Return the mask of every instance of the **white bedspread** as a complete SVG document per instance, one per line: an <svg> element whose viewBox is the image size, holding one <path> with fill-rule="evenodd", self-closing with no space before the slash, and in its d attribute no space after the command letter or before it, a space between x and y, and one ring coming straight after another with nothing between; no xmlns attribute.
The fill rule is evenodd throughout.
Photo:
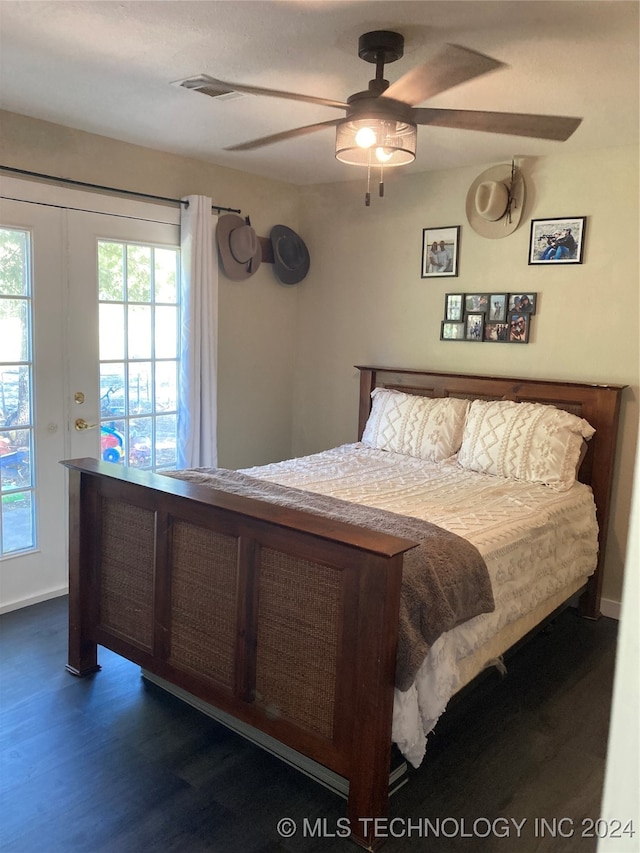
<svg viewBox="0 0 640 853"><path fill-rule="evenodd" d="M597 559L597 526L591 489L577 482L568 492L557 492L543 486L467 471L458 466L454 458L437 464L403 455L372 449L359 443L342 446L307 457L242 470L254 477L424 519L465 537L479 549L487 564L492 581L496 608L493 613L481 615L443 635L431 648L411 688L406 693L396 690L392 738L403 754L416 768L423 759L427 736L461 683L457 663L472 653L502 629L569 584L594 572Z"/></svg>

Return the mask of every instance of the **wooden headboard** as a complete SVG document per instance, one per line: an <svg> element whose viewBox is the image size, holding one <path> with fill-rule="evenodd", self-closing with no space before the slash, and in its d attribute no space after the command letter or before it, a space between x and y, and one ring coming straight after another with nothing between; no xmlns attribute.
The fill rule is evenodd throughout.
<svg viewBox="0 0 640 853"><path fill-rule="evenodd" d="M425 370L366 366L356 366L360 373L359 426L358 437L361 438L371 407L371 393L375 387L384 387L429 397L454 397L470 399L524 401L552 405L582 417L590 423L597 432L589 442L587 452L579 471L579 479L591 487L596 505L599 530L600 555L597 568L580 600L580 610L583 615L593 618L599 617L603 566L609 515L621 396L624 385L599 385L583 383L433 372Z"/></svg>

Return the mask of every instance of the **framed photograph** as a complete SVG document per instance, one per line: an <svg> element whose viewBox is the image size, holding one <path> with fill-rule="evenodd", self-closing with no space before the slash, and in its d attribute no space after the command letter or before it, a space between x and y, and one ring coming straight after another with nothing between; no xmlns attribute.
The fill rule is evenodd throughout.
<svg viewBox="0 0 640 853"><path fill-rule="evenodd" d="M530 314L509 313L509 337L508 339L510 343L528 343L529 338L530 318Z"/></svg>
<svg viewBox="0 0 640 853"><path fill-rule="evenodd" d="M443 321L441 324L441 331L440 340L465 340L465 324L462 322L451 322Z"/></svg>
<svg viewBox="0 0 640 853"><path fill-rule="evenodd" d="M483 338L483 329L485 317L485 313L467 313L465 319L465 340L477 342L482 342Z"/></svg>
<svg viewBox="0 0 640 853"><path fill-rule="evenodd" d="M451 227L428 228L423 229L422 264L421 277L454 277L458 275L458 265L460 230L460 226L449 226Z"/></svg>
<svg viewBox="0 0 640 853"><path fill-rule="evenodd" d="M477 293L465 294L465 312L487 312L489 305L489 294Z"/></svg>
<svg viewBox="0 0 640 853"><path fill-rule="evenodd" d="M501 323L505 323L507 310L507 294L504 293L500 294L489 294L489 303L487 315L487 322Z"/></svg>
<svg viewBox="0 0 640 853"><path fill-rule="evenodd" d="M509 334L510 326L505 322L500 323L488 322L484 324L483 339L486 342L492 342L509 343Z"/></svg>
<svg viewBox="0 0 640 853"><path fill-rule="evenodd" d="M509 294L508 307L508 312L520 313L535 314L537 305L537 293L529 293L521 294Z"/></svg>
<svg viewBox="0 0 640 853"><path fill-rule="evenodd" d="M582 264L586 222L586 217L568 217L562 218L532 220L531 225L529 256L529 265L536 264Z"/></svg>
<svg viewBox="0 0 640 853"><path fill-rule="evenodd" d="M449 293L445 295L445 312L444 316L446 321L455 321L459 322L463 320L464 306L464 295L459 293Z"/></svg>

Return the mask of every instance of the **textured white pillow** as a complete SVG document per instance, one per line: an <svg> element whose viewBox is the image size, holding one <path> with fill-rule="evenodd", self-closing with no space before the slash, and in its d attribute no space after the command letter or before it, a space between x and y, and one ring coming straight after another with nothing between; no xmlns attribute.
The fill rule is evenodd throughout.
<svg viewBox="0 0 640 853"><path fill-rule="evenodd" d="M372 393L372 408L361 441L371 447L417 457L429 461L437 462L455 455L460 447L468 401L455 398L429 398L384 388L376 388Z"/></svg>
<svg viewBox="0 0 640 853"><path fill-rule="evenodd" d="M559 491L567 490L573 485L583 440L591 437L595 431L587 421L551 405L524 402L475 400L470 404L464 428L462 444L458 456L458 463L465 468L508 478L541 483Z"/></svg>

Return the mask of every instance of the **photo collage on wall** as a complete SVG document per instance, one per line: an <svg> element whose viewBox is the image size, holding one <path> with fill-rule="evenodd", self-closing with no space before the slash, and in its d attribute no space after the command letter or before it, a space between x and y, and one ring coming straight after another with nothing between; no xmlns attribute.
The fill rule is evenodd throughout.
<svg viewBox="0 0 640 853"><path fill-rule="evenodd" d="M490 342L503 343L529 343L532 316L536 313L537 301L537 293L447 293L445 297L444 319L441 324L440 339L446 341Z"/></svg>

